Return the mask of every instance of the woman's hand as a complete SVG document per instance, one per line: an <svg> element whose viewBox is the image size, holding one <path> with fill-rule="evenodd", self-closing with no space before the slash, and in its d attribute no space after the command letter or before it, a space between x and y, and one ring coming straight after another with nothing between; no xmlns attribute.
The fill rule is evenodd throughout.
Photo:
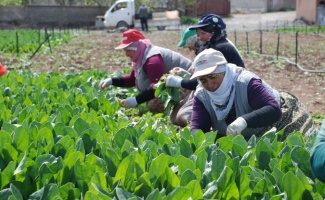
<svg viewBox="0 0 325 200"><path fill-rule="evenodd" d="M111 84L112 86L112 79L111 78L107 78L107 79L101 81L99 85L99 89L102 90L106 87L110 86Z"/></svg>
<svg viewBox="0 0 325 200"><path fill-rule="evenodd" d="M135 108L138 104L135 97L130 97L126 99L121 100L123 99L119 99L119 103L120 103L122 107L129 108Z"/></svg>
<svg viewBox="0 0 325 200"><path fill-rule="evenodd" d="M229 135L237 135L241 133L247 126L247 124L244 118L240 117L238 117L235 121L230 124L227 128L226 134Z"/></svg>

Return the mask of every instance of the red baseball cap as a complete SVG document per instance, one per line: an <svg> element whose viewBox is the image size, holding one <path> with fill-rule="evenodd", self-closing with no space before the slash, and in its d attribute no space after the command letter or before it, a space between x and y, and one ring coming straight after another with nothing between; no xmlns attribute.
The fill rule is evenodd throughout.
<svg viewBox="0 0 325 200"><path fill-rule="evenodd" d="M122 43L114 49L122 49L128 46L134 42L138 41L142 39L146 39L145 38L141 32L137 30L133 29L128 29L130 30L125 31L122 36Z"/></svg>
<svg viewBox="0 0 325 200"><path fill-rule="evenodd" d="M3 76L7 71L0 63L0 76Z"/></svg>

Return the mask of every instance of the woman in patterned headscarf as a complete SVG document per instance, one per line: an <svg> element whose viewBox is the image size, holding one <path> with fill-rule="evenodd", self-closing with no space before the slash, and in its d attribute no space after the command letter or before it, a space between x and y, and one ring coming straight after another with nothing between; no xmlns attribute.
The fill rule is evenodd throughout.
<svg viewBox="0 0 325 200"><path fill-rule="evenodd" d="M191 61L187 58L176 52L160 47L153 45L149 40L144 37L142 33L134 29L130 29L124 32L122 38L122 43L114 49L123 49L126 56L130 58L132 65L132 69L130 74L119 77L108 78L100 82L99 86L101 90L111 85L122 87L132 87L136 86L140 93L134 97L130 97L119 101L122 107L129 108L133 108L142 103L155 99L153 86L159 81L163 74L168 73L172 68L177 67L184 69L188 69L191 65ZM162 112L163 107L157 111L157 104L150 104L149 109L154 112Z"/></svg>

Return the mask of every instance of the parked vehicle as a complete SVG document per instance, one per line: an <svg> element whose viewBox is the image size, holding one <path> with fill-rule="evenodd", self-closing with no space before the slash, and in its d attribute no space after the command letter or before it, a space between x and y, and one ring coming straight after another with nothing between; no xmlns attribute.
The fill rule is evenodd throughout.
<svg viewBox="0 0 325 200"><path fill-rule="evenodd" d="M107 10L103 18L103 23L106 28L119 28L117 29L124 28L141 28L140 20L137 18L137 14L135 8L134 0L118 0ZM179 14L177 10L173 11L157 12L150 13L148 20L148 27L156 26L160 30L164 30L168 26L174 26L178 27L181 23L181 18L180 20Z"/></svg>

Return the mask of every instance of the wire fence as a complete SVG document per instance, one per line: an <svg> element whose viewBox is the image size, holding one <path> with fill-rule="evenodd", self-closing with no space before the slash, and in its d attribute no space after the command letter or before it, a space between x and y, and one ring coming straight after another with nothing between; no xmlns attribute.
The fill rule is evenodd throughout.
<svg viewBox="0 0 325 200"><path fill-rule="evenodd" d="M248 54L256 54L278 60L279 59L285 60L286 62L294 65L303 71L307 72L324 73L325 71L325 54L323 53L325 50L325 26L310 26L302 19L298 19L291 22L289 21L278 21L266 23L262 25L247 27L244 29L228 31L228 37L235 45L238 49L243 51Z"/></svg>

